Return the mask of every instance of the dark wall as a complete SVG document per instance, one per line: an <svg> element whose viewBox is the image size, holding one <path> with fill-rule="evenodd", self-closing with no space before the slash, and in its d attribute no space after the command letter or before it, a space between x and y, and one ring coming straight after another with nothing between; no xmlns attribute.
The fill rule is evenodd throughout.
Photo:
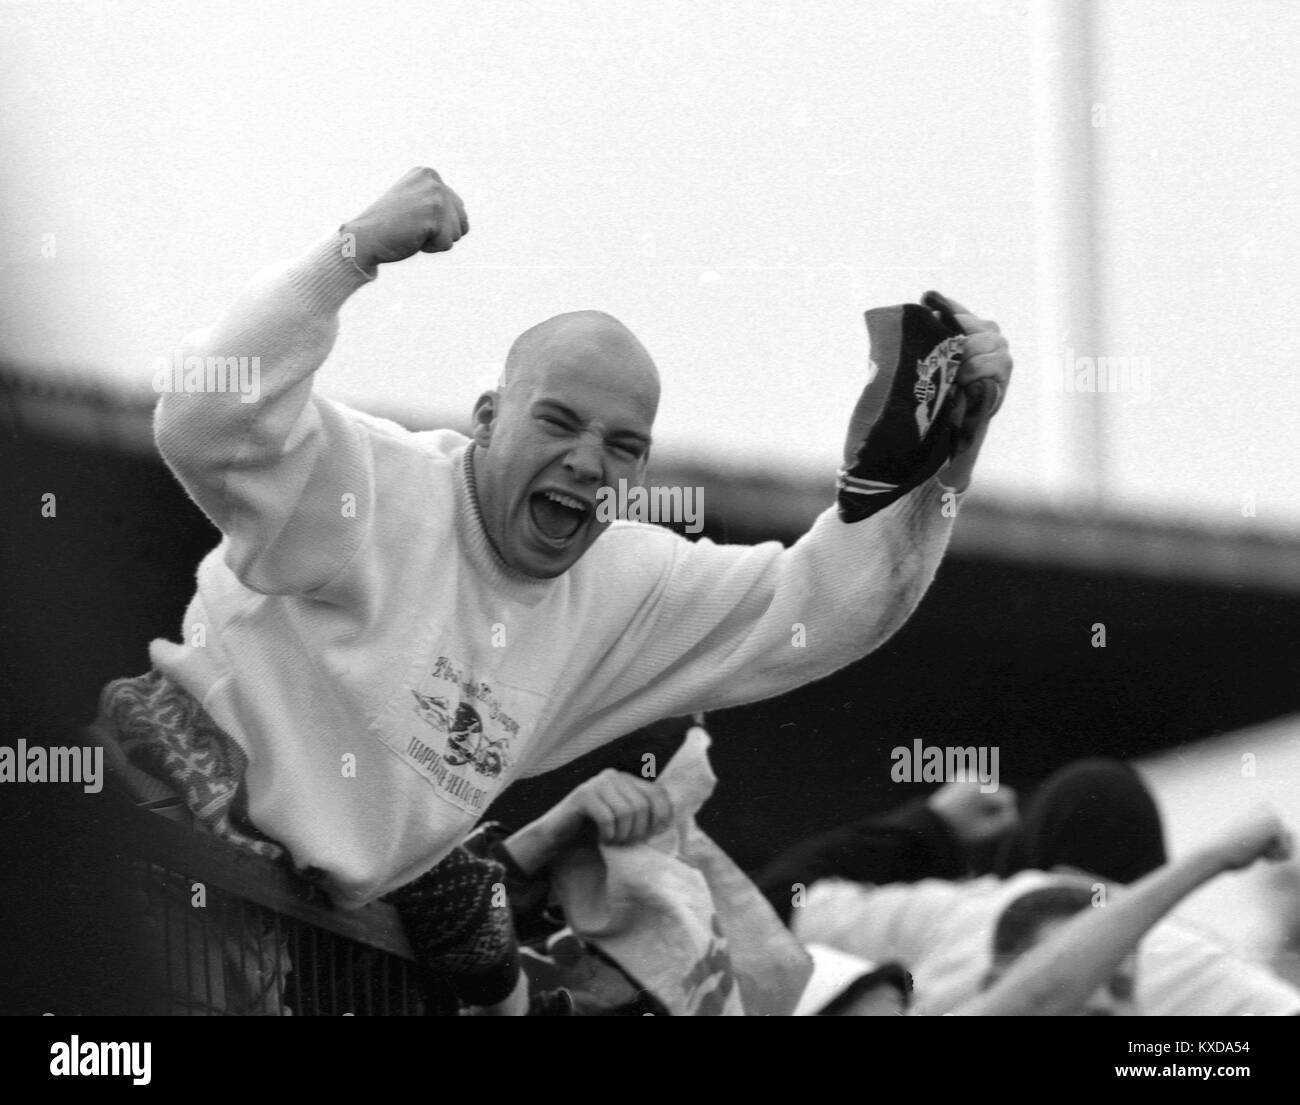
<svg viewBox="0 0 1300 1105"><path fill-rule="evenodd" d="M890 748L920 738L929 743L998 745L1002 780L1024 786L1066 760L1086 754L1138 755L1299 710L1300 597L971 559L953 554L913 619L884 649L830 678L778 699L710 716L719 787L704 824L743 865L759 863L778 847L801 834L921 792L890 782ZM175 635L192 587L194 567L218 536L157 459L100 451L9 429L4 432L0 620L0 722L9 736L65 732L92 719L99 689L108 679L146 671L150 638ZM572 770L555 779L520 784L504 797L497 811L517 821L545 805L576 777ZM57 516L41 517L41 494L57 495ZM1106 648L1091 647L1092 625L1106 626ZM630 743L630 764L646 739Z"/></svg>
<svg viewBox="0 0 1300 1105"><path fill-rule="evenodd" d="M973 561L948 557L921 607L898 635L873 655L830 678L778 699L716 715L709 724L717 739L715 769L722 782L706 826L743 864L759 862L790 839L925 791L890 781L891 749L919 738L929 744L997 745L1002 782L1024 789L1069 759L1090 755L1137 757L1300 709L1296 659L1300 654L1300 598L1287 597ZM1106 648L1092 648L1092 625L1106 626Z"/></svg>
<svg viewBox="0 0 1300 1105"><path fill-rule="evenodd" d="M99 689L111 678L148 671L147 645L153 637L176 637L184 608L192 596L196 564L220 537L158 459L71 445L53 438L9 433L2 456L4 533L0 541L0 578L5 582L0 607L0 677L8 712L1 717L8 731L39 723L64 731L94 719ZM42 516L42 495L55 495L55 517Z"/></svg>

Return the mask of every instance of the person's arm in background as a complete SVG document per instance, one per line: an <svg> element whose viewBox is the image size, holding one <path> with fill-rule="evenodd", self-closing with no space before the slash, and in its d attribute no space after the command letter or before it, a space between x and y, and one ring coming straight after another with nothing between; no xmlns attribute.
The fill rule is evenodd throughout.
<svg viewBox="0 0 1300 1105"><path fill-rule="evenodd" d="M808 888L820 879L833 878L876 884L913 882L925 878L957 879L968 873L965 849L988 840L1011 827L1016 821L1015 793L1006 786L986 795L975 781L947 783L931 794L908 802L883 815L872 816L812 837L781 853L756 875L754 880L785 922L789 922L797 887Z"/></svg>
<svg viewBox="0 0 1300 1105"><path fill-rule="evenodd" d="M1103 906L1089 908L1065 923L1056 933L1021 956L989 990L952 1010L954 1015L1064 1015L1074 1011L1105 982L1151 927L1192 891L1222 873L1247 867L1257 859L1281 860L1290 856L1290 835L1275 814L1259 814L1224 832L1215 842L1146 876Z"/></svg>
<svg viewBox="0 0 1300 1105"><path fill-rule="evenodd" d="M312 395L312 377L327 357L337 334L339 309L352 293L374 277L378 265L425 252L447 251L469 228L460 199L431 169L414 169L335 235L290 266L252 281L218 323L184 339L176 361L203 376L210 361L229 368L233 359L246 358L251 389L166 392L155 416L155 436L162 456L197 503L227 538L226 562L248 588L268 593L303 593L327 583L365 538L365 522L343 516L340 497L347 491L364 494L372 481L369 452L360 430L336 406Z"/></svg>

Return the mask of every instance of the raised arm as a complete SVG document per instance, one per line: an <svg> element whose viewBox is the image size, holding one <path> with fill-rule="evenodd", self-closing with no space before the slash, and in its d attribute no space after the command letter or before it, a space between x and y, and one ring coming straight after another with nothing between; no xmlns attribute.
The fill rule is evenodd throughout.
<svg viewBox="0 0 1300 1105"><path fill-rule="evenodd" d="M363 436L344 408L312 395L312 378L331 350L338 328L337 311L352 293L375 276L377 266L423 252L447 250L468 229L461 201L431 169L413 169L362 213L295 263L253 280L217 324L187 337L173 359L175 370L160 374L154 385L165 392L155 417L155 435L161 454L190 494L228 539L226 561L246 586L268 593L306 593L327 582L364 540L366 528L341 509L345 493L364 493L370 483L370 460Z"/></svg>
<svg viewBox="0 0 1300 1105"><path fill-rule="evenodd" d="M636 611L639 633L625 633L600 659L604 669L616 674L612 685L592 680L589 690L577 686L565 729L574 736L563 749L538 748L534 771L548 770L581 751L661 717L726 708L779 695L837 671L880 647L907 621L929 587L945 551L974 460L1012 374L1011 356L996 326L951 304L949 328L918 334L917 317L931 322L921 307L893 312L904 317L904 342L896 335L872 356L893 357L897 371L873 375L849 421L839 498L791 548L772 541L755 546L719 545L705 539L693 543L661 529L651 538L644 527L611 528L600 540L613 562L650 564L655 576L644 585L649 597ZM940 409L918 408L933 395L923 374L941 361L959 387L980 395ZM951 422L954 450L942 466L928 465L930 444L945 418ZM914 462L919 425L927 464ZM964 342L959 366L952 367L950 349ZM874 478L878 469L894 475L893 485Z"/></svg>
<svg viewBox="0 0 1300 1105"><path fill-rule="evenodd" d="M1275 814L1258 814L1223 833L1215 842L1146 876L1104 906L1088 908L1064 924L1058 932L1020 957L990 990L954 1009L955 1015L1066 1015L1077 1009L1116 969L1151 927L1196 888L1222 873L1247 867L1257 859L1283 860L1291 854L1290 835Z"/></svg>
<svg viewBox="0 0 1300 1105"><path fill-rule="evenodd" d="M985 795L975 783L949 782L929 796L914 799L883 814L864 818L803 840L780 853L754 879L783 920L790 921L796 887L808 888L820 880L832 878L881 885L933 878L959 879L967 873L966 847L986 842L1016 823L1015 794L1008 786Z"/></svg>

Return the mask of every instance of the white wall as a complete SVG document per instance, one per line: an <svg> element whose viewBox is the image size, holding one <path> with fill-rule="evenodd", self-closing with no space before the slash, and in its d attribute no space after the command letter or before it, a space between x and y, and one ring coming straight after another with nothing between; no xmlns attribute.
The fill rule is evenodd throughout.
<svg viewBox="0 0 1300 1105"><path fill-rule="evenodd" d="M659 439L778 462L832 466L866 367L862 308L913 298L935 285L1001 322L1019 358L1015 386L982 462L981 486L1005 495L1044 496L1066 486L1049 457L1071 408L1042 391L1061 388L1035 341L1030 25L1026 3L477 2L30 4L0 8L2 88L0 355L42 365L94 369L144 388L153 358L220 309L252 271L312 243L415 163L433 164L465 196L474 231L453 253L391 268L347 310L343 335L320 385L363 402L465 412L520 329L559 310L596 305L625 318L658 357L667 382ZM1233 525L1300 525L1292 426L1300 414L1288 306L1295 301L1297 138L1283 111L1293 103L1300 20L1292 4L1110 3L1098 9L1103 48L1100 76L1105 342L1095 355L1151 357L1151 395L1106 395L1111 502ZM1258 517L1242 518L1243 495L1254 491Z"/></svg>

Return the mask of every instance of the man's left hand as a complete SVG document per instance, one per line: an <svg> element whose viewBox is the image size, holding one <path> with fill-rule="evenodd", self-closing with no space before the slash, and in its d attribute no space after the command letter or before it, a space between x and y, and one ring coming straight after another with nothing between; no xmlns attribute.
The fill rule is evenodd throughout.
<svg viewBox="0 0 1300 1105"><path fill-rule="evenodd" d="M952 404L951 417L958 430L958 444L953 457L938 473L941 484L959 491L964 490L969 484L975 460L981 448L991 420L1005 398L1013 368L1008 343L996 322L979 318L962 305L950 300L956 320L966 335L962 361L956 380L959 389Z"/></svg>

